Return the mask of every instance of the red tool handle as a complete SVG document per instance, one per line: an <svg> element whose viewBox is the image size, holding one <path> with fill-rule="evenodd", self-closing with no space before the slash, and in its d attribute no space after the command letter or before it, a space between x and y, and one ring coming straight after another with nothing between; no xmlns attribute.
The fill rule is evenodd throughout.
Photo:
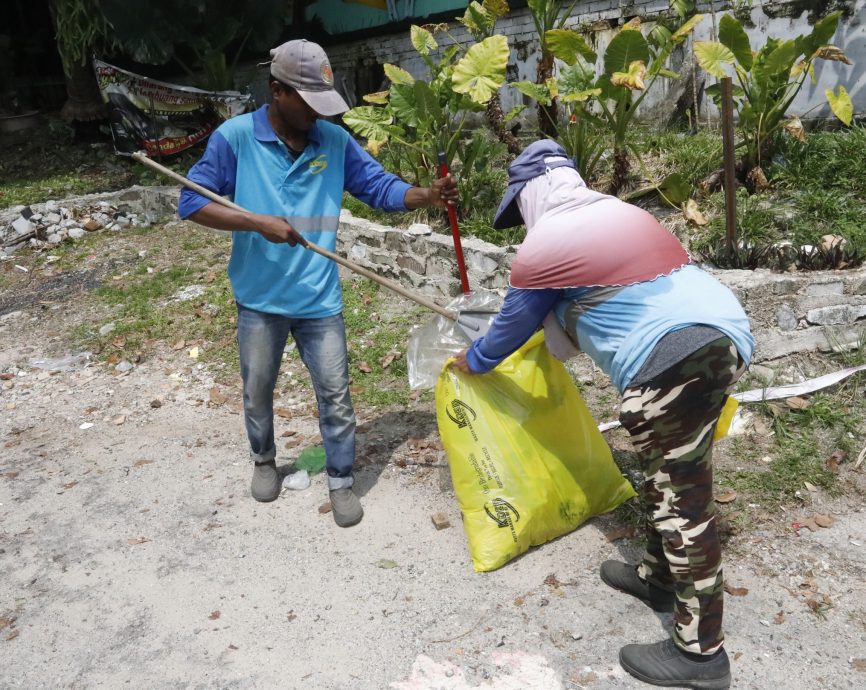
<svg viewBox="0 0 866 690"><path fill-rule="evenodd" d="M463 294L468 294L470 291L464 257L458 225L456 207L455 205L448 205L447 210L455 248L455 252L460 276ZM449 173L449 169L444 152L439 152L438 157L440 177L446 177Z"/></svg>

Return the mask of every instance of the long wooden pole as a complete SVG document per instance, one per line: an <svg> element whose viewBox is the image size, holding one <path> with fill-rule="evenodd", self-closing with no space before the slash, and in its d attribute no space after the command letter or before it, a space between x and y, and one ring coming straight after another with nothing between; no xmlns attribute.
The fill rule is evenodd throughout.
<svg viewBox="0 0 866 690"><path fill-rule="evenodd" d="M725 77L721 79L722 111L722 123L724 162L724 181L726 224L726 239L728 252L733 252L736 241L737 233L736 225L735 164L732 83L731 77Z"/></svg>
<svg viewBox="0 0 866 690"><path fill-rule="evenodd" d="M407 290L401 285L383 277L322 247L308 241L305 248L332 260L351 271L367 278L410 300L415 302L453 321L457 321L458 316L456 312L446 309L422 296ZM250 212L238 205L149 158L142 152L134 152L131 157L141 163L215 202L229 208L246 213Z"/></svg>

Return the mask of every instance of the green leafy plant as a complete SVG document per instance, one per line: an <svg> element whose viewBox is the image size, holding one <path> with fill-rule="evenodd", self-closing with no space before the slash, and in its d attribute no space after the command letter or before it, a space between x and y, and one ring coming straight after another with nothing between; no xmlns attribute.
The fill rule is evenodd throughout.
<svg viewBox="0 0 866 690"><path fill-rule="evenodd" d="M281 34L289 8L283 0L148 0L136 4L136 11L131 11L126 0L100 0L100 7L111 24L123 51L138 62L157 65L173 61L203 88L211 90L233 89L236 63L244 50L263 51L271 47ZM142 21L142 15L146 15L148 21Z"/></svg>
<svg viewBox="0 0 866 690"><path fill-rule="evenodd" d="M356 134L367 139L367 147L375 155L380 155L389 168L401 174L408 173L416 184L427 186L438 174L438 152L444 152L449 166L461 160L463 176L469 174L483 157L481 147L476 144L462 145L461 140L469 113L482 112L504 82L508 55L507 40L502 36L490 36L466 49L456 42L441 50L433 32L418 26L412 26L410 35L413 45L428 67L429 75L426 79L417 79L398 66L385 64L385 73L391 83L390 90L364 96L371 105L354 107L344 115L344 121Z"/></svg>
<svg viewBox="0 0 866 690"><path fill-rule="evenodd" d="M69 121L88 121L104 118L104 108L90 64L90 58L96 52L110 52L118 47L110 21L103 14L98 0L52 0L49 6L55 31L56 43L65 75L68 98L61 111L62 117Z"/></svg>
<svg viewBox="0 0 866 690"><path fill-rule="evenodd" d="M527 0L527 4L532 15L534 24L541 43L541 52L536 69L536 85L543 86L548 84L553 77L555 69L555 54L548 42L547 36L550 31L562 31L576 4L576 0L563 12L563 4L562 0ZM551 94L547 100L538 100L538 118L540 131L550 137L556 137L559 121L559 111L556 99L556 94Z"/></svg>
<svg viewBox="0 0 866 690"><path fill-rule="evenodd" d="M767 165L776 151L783 128L802 141L806 135L798 118L785 118L794 99L810 76L814 79L814 62L820 59L851 64L844 52L829 43L836 31L842 12L833 12L816 22L809 34L786 40L769 37L758 51L753 51L743 25L735 16L725 14L720 20L718 41L696 42L695 50L700 66L708 73L721 79L732 69L734 79L733 100L743 138L742 170L747 177L753 170ZM845 124L850 124L853 114L850 96L841 85L836 93L828 89L827 98L832 110ZM717 83L706 90L721 108L721 87Z"/></svg>
<svg viewBox="0 0 866 690"><path fill-rule="evenodd" d="M463 16L456 19L470 32L476 42L480 42L494 35L498 19L508 13L509 7L506 0L484 0L480 3L474 1L469 3ZM485 116L487 121L499 140L506 145L512 155L519 154L521 147L514 134L508 126L508 122L524 108L519 106L506 115L503 112L498 87L487 103Z"/></svg>
<svg viewBox="0 0 866 690"><path fill-rule="evenodd" d="M53 0L51 4L52 16L54 22L57 47L66 76L71 77L76 66L87 66L93 51L117 45L112 35L112 25L103 14L98 0Z"/></svg>
<svg viewBox="0 0 866 690"><path fill-rule="evenodd" d="M625 24L611 41L604 53L601 74L590 83L589 76L595 74L598 57L578 32L570 29L550 30L545 35L545 43L552 55L564 62L571 69L564 69L557 78L531 88L525 82L514 85L524 93L549 100L558 95L565 101L582 105L573 109L569 117L569 125L581 120L586 124L605 130L613 136L614 168L608 192L616 195L624 185L630 169L629 152L639 155L629 136L638 107L655 81L660 78L679 78L678 74L665 66L672 51L687 38L703 17L696 14L672 32L662 23L658 23L645 37L642 32L640 20L636 18ZM588 131L578 132L574 148L581 148L589 140ZM600 154L595 150L581 155L590 167Z"/></svg>

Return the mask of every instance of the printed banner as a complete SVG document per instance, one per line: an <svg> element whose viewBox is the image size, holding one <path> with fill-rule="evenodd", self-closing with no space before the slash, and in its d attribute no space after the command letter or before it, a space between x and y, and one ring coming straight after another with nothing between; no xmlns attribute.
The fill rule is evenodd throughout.
<svg viewBox="0 0 866 690"><path fill-rule="evenodd" d="M253 97L236 91L210 92L192 87L169 84L132 73L101 61L94 59L94 67L102 97L109 110L111 132L116 152L125 156L143 149L151 157L175 154L205 139L222 121L253 109Z"/></svg>

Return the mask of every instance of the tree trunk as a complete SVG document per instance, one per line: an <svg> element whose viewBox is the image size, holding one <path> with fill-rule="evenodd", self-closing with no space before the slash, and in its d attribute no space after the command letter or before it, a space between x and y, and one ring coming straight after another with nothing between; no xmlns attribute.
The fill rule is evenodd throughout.
<svg viewBox="0 0 866 690"><path fill-rule="evenodd" d="M558 113L558 103L554 97L550 105L546 105L538 104L538 121L540 131L545 135L551 137L555 137L557 133ZM554 62L554 58L552 54L545 50L543 50L537 66L537 74L536 83L543 86L549 78L553 76Z"/></svg>
<svg viewBox="0 0 866 690"><path fill-rule="evenodd" d="M488 122L500 141L506 145L509 153L515 156L521 152L520 144L510 129L506 126L499 96L498 93L493 95L488 104L486 114Z"/></svg>
<svg viewBox="0 0 866 690"><path fill-rule="evenodd" d="M94 72L89 64L77 64L72 67L72 75L65 78L68 99L61 109L61 117L68 122L89 122L106 118L106 110L99 91Z"/></svg>
<svg viewBox="0 0 866 690"><path fill-rule="evenodd" d="M619 192L625 185L630 167L627 148L615 148L614 153L614 170L608 193L614 196L618 195Z"/></svg>

